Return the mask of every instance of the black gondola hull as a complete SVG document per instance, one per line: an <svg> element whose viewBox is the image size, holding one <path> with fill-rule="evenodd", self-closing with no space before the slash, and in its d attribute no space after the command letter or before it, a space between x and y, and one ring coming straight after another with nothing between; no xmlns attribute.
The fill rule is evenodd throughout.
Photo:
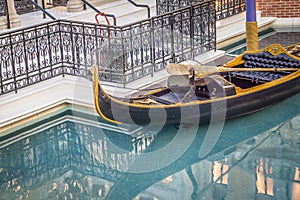
<svg viewBox="0 0 300 200"><path fill-rule="evenodd" d="M211 102L210 103L198 104L188 106L157 108L146 108L120 104L116 102L112 102L109 98L107 98L99 85L99 94L98 98L99 106L103 115L112 120L128 124L135 124L144 126L149 124L154 125L172 124L181 123L197 123L201 124L220 121L241 116L261 110L269 106L280 102L296 94L300 91L300 79L298 78L279 85L248 94Z"/></svg>
<svg viewBox="0 0 300 200"><path fill-rule="evenodd" d="M232 73L224 73L220 75L205 76L193 81L193 85L189 88L193 89L194 95L192 100L186 101L185 97L189 92L185 94L183 98L179 97L180 95L178 88L186 90L187 87L179 87L175 88L170 85L165 89L145 95L142 95L141 99L122 99L113 97L105 93L98 80L98 74L94 78L95 102L98 113L106 120L115 123L120 123L133 124L145 126L150 125L179 124L183 123L198 124L211 123L218 122L248 114L261 110L269 106L280 102L300 92L300 58L291 54L279 45L274 44L264 49L253 52L247 52L237 57L226 64L228 71L229 67ZM267 70L265 73L256 75L255 72L249 70ZM247 74L243 72L239 73L238 69L247 70ZM175 86L179 85L179 79L175 79ZM216 92L212 93L212 87ZM179 99L174 100L175 95Z"/></svg>

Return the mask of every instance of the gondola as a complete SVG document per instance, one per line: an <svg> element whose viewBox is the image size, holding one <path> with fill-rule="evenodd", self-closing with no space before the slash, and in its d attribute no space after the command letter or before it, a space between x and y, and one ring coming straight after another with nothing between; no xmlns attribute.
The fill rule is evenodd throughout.
<svg viewBox="0 0 300 200"><path fill-rule="evenodd" d="M98 78L98 67L93 67L93 83L95 107L100 116L109 122L114 123L136 124L143 126L149 125L176 124L186 122L203 124L218 122L248 114L261 110L269 106L280 102L296 94L300 91L300 58L290 49L295 49L290 46L289 51L278 44L273 44L263 49L251 52L247 51L222 66L217 67L213 67L185 64L169 64L166 69L170 74L167 80L166 86L131 98L121 98L112 96L105 92Z"/></svg>

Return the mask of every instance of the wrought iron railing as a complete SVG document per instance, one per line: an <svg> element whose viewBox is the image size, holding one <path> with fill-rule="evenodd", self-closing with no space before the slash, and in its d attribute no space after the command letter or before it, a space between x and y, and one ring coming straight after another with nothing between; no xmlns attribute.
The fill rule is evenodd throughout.
<svg viewBox="0 0 300 200"><path fill-rule="evenodd" d="M66 6L67 5L67 1L69 0L47 0L46 4L49 5L54 6L52 7L59 6Z"/></svg>
<svg viewBox="0 0 300 200"><path fill-rule="evenodd" d="M2 0L0 0L0 16L5 16L6 15L5 6L5 2Z"/></svg>
<svg viewBox="0 0 300 200"><path fill-rule="evenodd" d="M10 18L8 10L8 6L7 1L3 0L2 1L0 0L0 17L4 16L5 18L6 16L6 23L7 21L6 25L7 29L9 29L11 25L10 25L9 21L10 23Z"/></svg>
<svg viewBox="0 0 300 200"><path fill-rule="evenodd" d="M23 14L35 11L37 11L37 10L32 3L26 0L14 0L14 4L17 12L19 14ZM34 1L37 2L36 0ZM7 0L3 0L5 1Z"/></svg>
<svg viewBox="0 0 300 200"><path fill-rule="evenodd" d="M34 5L30 2L26 0L14 0L14 5L16 10L18 14L23 14L35 11L37 11L37 10ZM5 10L4 6L7 2L7 0L0 0L0 16L3 16L7 14L5 14ZM37 2L37 0L34 1Z"/></svg>
<svg viewBox="0 0 300 200"><path fill-rule="evenodd" d="M240 13L245 11L245 0L217 0L216 3L217 20L225 19L226 18Z"/></svg>
<svg viewBox="0 0 300 200"><path fill-rule="evenodd" d="M125 84L164 69L169 62L180 62L189 59L194 59L194 57L208 51L216 49L215 6L214 1L206 1L199 4L189 6L181 9L124 26L111 26L63 20L57 20L1 35L0 40L1 44L0 53L0 95L13 91L17 92L18 89L49 79L53 77L67 74L78 76L90 76L89 66L93 65L95 58L95 53L101 57L101 63L97 63L101 68L101 79L110 82Z"/></svg>
<svg viewBox="0 0 300 200"><path fill-rule="evenodd" d="M216 6L216 12L217 20L220 20L237 14L245 11L245 0L215 0ZM197 4L204 1L205 0L175 0L177 1L171 0L156 0L156 4L157 12L158 15L161 14L175 10L188 6L195 4Z"/></svg>

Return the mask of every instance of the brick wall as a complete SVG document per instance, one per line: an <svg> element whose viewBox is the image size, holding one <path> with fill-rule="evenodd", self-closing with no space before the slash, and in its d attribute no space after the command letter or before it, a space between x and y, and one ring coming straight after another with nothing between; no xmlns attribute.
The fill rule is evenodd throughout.
<svg viewBox="0 0 300 200"><path fill-rule="evenodd" d="M262 11L262 16L265 17L270 17L287 18L291 18L296 17L300 18L300 0L256 0L257 8L257 10Z"/></svg>

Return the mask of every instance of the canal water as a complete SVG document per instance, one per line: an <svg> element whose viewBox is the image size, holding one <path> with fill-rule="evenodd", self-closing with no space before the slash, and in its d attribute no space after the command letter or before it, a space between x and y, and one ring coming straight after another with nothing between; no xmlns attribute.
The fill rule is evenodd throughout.
<svg viewBox="0 0 300 200"><path fill-rule="evenodd" d="M300 93L281 103L255 113L242 117L226 121L222 127L216 124L197 126L166 126L158 130L140 127L116 127L90 115L66 109L62 112L54 116L18 130L12 134L14 139L7 138L1 140L0 157L0 199L6 200L15 199L145 199L194 199L290 199L294 200L299 199L300 193L300 108L298 104L300 100Z"/></svg>
<svg viewBox="0 0 300 200"><path fill-rule="evenodd" d="M298 43L300 42L300 32L299 30L295 30L291 31L292 28L283 28L278 31L272 28L270 28L265 30L258 33L259 37L259 49L265 48L266 47L272 44L279 44L284 47L287 46ZM225 50L228 54L239 55L243 53L246 49L246 40L244 39L239 41L238 41L227 46L222 48L222 50Z"/></svg>
<svg viewBox="0 0 300 200"><path fill-rule="evenodd" d="M68 108L46 119L42 119L36 123L21 128L13 132L7 137L0 138L0 200L31 199L56 199L60 200L73 199L149 200L165 200L232 199L285 199L298 200L300 196L300 106L300 93L281 103L252 114L227 121L223 124L211 124L199 126L188 124L158 127L117 126L103 122L100 118ZM261 34L260 41L261 49L273 43L279 43L285 46L298 42L300 37L299 33L276 33L272 30L268 30ZM243 40L224 49L230 54L236 55L242 53L245 49Z"/></svg>

